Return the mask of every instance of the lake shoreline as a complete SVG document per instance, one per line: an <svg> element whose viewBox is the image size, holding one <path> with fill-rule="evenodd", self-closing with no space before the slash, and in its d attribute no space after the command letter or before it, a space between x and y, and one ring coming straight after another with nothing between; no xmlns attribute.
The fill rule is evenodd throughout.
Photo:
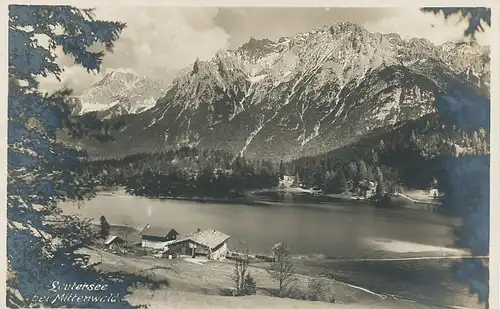
<svg viewBox="0 0 500 309"><path fill-rule="evenodd" d="M305 264L304 273L309 274L324 272L328 270L333 279L383 293L403 294L409 291L415 297L428 295L437 302L441 299L440 293L451 291L444 302L464 306L466 301L453 301L452 297L459 295L462 288L450 276L447 264L456 260L442 259L443 255L436 247L444 247L453 244L448 236L452 228L446 225L452 223L450 219L437 214L407 211L378 210L374 207L366 206L366 202L355 201L360 207L352 206L347 203L303 204L262 202L267 207L236 207L226 204L234 200L204 204L184 199L153 199L129 195L117 188L113 191L103 192L80 208L71 203L62 203L61 208L66 214L77 214L93 219L96 224L103 215L111 225L122 225L128 218L132 219L134 228L139 231L147 224L174 228L182 235L192 232L199 228L209 228L218 230L231 236L227 246L232 250L248 249L253 253L269 253L271 247L278 241L284 241L291 247L292 255L298 263ZM449 289L442 289L435 285L427 286L420 283L429 281L449 284ZM405 278L394 278L400 269L405 269ZM298 224L311 233L296 233ZM127 240L132 241L132 235L127 235ZM344 235L352 235L352 239L348 239ZM435 259L425 259L432 255Z"/></svg>
<svg viewBox="0 0 500 309"><path fill-rule="evenodd" d="M442 205L441 203L432 203L424 201L413 200L399 196L392 196L388 205L378 206L374 200L357 198L351 195L343 194L321 194L315 195L307 191L265 189L261 190L250 190L244 193L244 196L240 197L217 198L213 197L183 196L174 197L172 196L158 196L134 195L126 192L124 187L104 187L98 191L101 195L114 196L116 192L120 191L130 196L144 198L154 200L163 200L186 201L201 203L240 204L250 206L269 206L275 203L279 204L284 203L289 201L274 200L270 198L264 199L266 197L258 194L269 192L275 193L279 192L295 194L308 194L308 196L317 199L316 203L320 204L331 203L347 203L353 205L360 204L369 205L375 208L392 209L404 209L435 212L439 211ZM301 201L292 201L300 205ZM261 200L252 199L256 197Z"/></svg>

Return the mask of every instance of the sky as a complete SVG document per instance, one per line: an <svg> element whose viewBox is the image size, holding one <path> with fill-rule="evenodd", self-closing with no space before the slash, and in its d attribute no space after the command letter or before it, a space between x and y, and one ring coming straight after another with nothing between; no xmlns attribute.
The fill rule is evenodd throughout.
<svg viewBox="0 0 500 309"><path fill-rule="evenodd" d="M97 7L95 12L98 19L126 22L127 26L120 38L115 44L114 52L104 57L101 74L89 74L82 68L74 64L72 59L59 53L58 63L65 71L62 76L62 85L52 76L41 80L41 89L49 92L55 90L63 85L73 89L78 95L111 70L130 71L140 75L170 83L181 68L191 65L196 59L210 60L218 50L237 48L252 37L257 39L266 38L273 40L311 30L316 27L332 24L338 21L348 21L362 24L369 32L398 33L404 38L423 37L436 44L452 41L463 40L463 32L466 27L466 22L459 22L458 18L445 19L413 8L227 8L137 7L112 6L108 7ZM477 35L478 42L489 45L489 31Z"/></svg>

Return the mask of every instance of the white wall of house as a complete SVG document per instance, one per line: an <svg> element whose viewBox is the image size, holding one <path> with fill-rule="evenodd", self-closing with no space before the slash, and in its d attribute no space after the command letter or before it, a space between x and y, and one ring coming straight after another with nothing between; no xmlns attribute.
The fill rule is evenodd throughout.
<svg viewBox="0 0 500 309"><path fill-rule="evenodd" d="M225 259L226 255L228 251L227 244L227 242L225 242L221 247L214 251L212 251L212 256L211 254L212 259L217 260L221 260Z"/></svg>
<svg viewBox="0 0 500 309"><path fill-rule="evenodd" d="M430 189L429 193L429 197L437 197L441 194L439 194L439 190L437 189Z"/></svg>
<svg viewBox="0 0 500 309"><path fill-rule="evenodd" d="M295 182L295 176L284 175L283 177L284 179L279 181L280 185L282 185L286 187L291 187Z"/></svg>
<svg viewBox="0 0 500 309"><path fill-rule="evenodd" d="M284 175L283 178L284 178L283 181L287 182L291 182L295 181L295 176L288 175Z"/></svg>
<svg viewBox="0 0 500 309"><path fill-rule="evenodd" d="M108 247L110 250L114 250L119 249L120 245L118 243L114 242L110 244L109 243Z"/></svg>
<svg viewBox="0 0 500 309"><path fill-rule="evenodd" d="M167 242L162 241L162 242L148 240L144 240L144 238L141 243L142 247L144 247L161 250L162 249L163 249L167 246Z"/></svg>

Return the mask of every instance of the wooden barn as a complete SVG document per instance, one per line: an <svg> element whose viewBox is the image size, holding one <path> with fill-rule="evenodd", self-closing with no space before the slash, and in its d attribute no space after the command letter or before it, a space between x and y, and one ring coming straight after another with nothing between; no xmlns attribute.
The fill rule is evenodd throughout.
<svg viewBox="0 0 500 309"><path fill-rule="evenodd" d="M176 240L179 234L176 230L172 228L156 227L151 226L148 224L141 232L141 246L146 248L150 248L154 249L163 250L167 245L169 243Z"/></svg>
<svg viewBox="0 0 500 309"><path fill-rule="evenodd" d="M227 242L230 236L216 230L210 229L198 229L196 232L188 234L176 241L168 244L168 252L179 255L189 255L193 257L202 256L214 260L221 260L225 258L228 251Z"/></svg>
<svg viewBox="0 0 500 309"><path fill-rule="evenodd" d="M114 235L116 236L110 236L105 240L104 245L108 247L108 249L115 250L119 249L125 242L121 237Z"/></svg>

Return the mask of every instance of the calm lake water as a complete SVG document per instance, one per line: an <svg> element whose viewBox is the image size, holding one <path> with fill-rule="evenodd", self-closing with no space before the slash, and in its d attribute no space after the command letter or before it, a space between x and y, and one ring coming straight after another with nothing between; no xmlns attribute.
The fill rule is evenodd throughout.
<svg viewBox="0 0 500 309"><path fill-rule="evenodd" d="M379 261L375 262L339 260L335 258L397 258L454 255L453 248L452 226L461 223L457 220L434 213L404 209L378 209L362 203L358 204L292 202L259 204L243 203L235 204L208 202L151 199L131 196L118 192L113 195L100 195L79 208L72 203L60 204L65 213L78 213L98 221L103 214L109 223L119 225L126 221L132 221L136 229L142 229L146 224L174 228L181 234L192 232L199 228L211 228L219 230L231 236L229 243L230 249L247 248L256 253L269 253L272 245L281 240L290 245L293 254L305 256L322 256L334 258L319 261L304 259L303 263L313 272L326 273L339 280L369 289L378 293L390 294L438 303L473 308L482 308L477 302L475 297L468 294L466 286L457 282L450 267L454 260L442 259L431 260Z"/></svg>
<svg viewBox="0 0 500 309"><path fill-rule="evenodd" d="M451 225L458 223L454 220L432 213L404 209L398 210L378 209L362 204L357 205L298 203L291 202L263 204L236 204L172 200L162 200L131 196L119 192L114 195L100 195L79 208L73 204L61 204L62 210L68 213L80 213L97 221L103 214L110 224L121 224L125 221L132 221L137 229L142 229L146 224L174 228L181 234L192 232L199 228L214 228L231 236L229 244L230 248L247 248L256 253L269 253L272 246L279 241L287 242L295 255L314 255L319 254L330 257L346 258L353 257L376 257L387 256L373 241L395 241L405 244L418 244L445 247L453 246Z"/></svg>

